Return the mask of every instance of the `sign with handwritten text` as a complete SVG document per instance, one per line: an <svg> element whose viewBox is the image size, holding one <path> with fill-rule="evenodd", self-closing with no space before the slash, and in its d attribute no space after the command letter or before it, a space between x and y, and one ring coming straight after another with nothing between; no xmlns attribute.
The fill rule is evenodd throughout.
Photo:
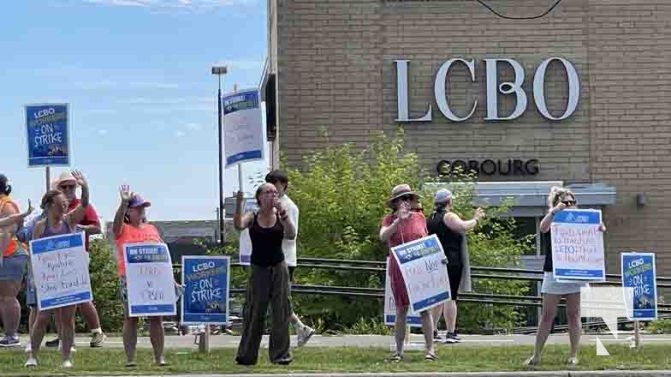
<svg viewBox="0 0 671 377"><path fill-rule="evenodd" d="M126 265L126 277L129 317L150 316L169 316L176 315L176 301L175 282L173 276L172 264L169 250L166 244L160 243L136 243L124 245L124 258Z"/></svg>
<svg viewBox="0 0 671 377"><path fill-rule="evenodd" d="M265 143L259 92L256 88L251 90L239 91L225 95L222 99L223 117L224 151L226 168L230 167L242 162L263 160Z"/></svg>
<svg viewBox="0 0 671 377"><path fill-rule="evenodd" d="M239 265L249 266L251 262L252 245L248 227L240 232L239 243ZM250 212L254 212L258 211L258 206L255 198L249 198L245 200L244 209L244 213Z"/></svg>
<svg viewBox="0 0 671 377"><path fill-rule="evenodd" d="M396 319L396 306L391 287L391 279L389 273L389 259L387 259L385 284L384 311L384 321L385 325L390 326L394 326ZM411 312L407 314L407 325L411 327L421 327L421 316L417 313L413 313Z"/></svg>
<svg viewBox="0 0 671 377"><path fill-rule="evenodd" d="M411 311L418 313L438 305L450 299L450 290L447 270L442 261L445 257L440 241L435 234L414 241L408 242L392 248L392 253L399 265L407 288Z"/></svg>
<svg viewBox="0 0 671 377"><path fill-rule="evenodd" d="M633 293L633 297L628 297L625 293L625 299L629 320L641 320L648 321L657 319L657 303L655 253L646 253L624 252L621 254L622 284L623 288L633 288L632 290L624 289L624 293L629 292Z"/></svg>
<svg viewBox="0 0 671 377"><path fill-rule="evenodd" d="M42 238L30 241L31 264L37 297L38 310L48 310L88 302L93 299L88 266L89 256L85 249L83 232Z"/></svg>
<svg viewBox="0 0 671 377"><path fill-rule="evenodd" d="M185 289L185 294L181 302L181 322L187 324L198 324L202 323L223 325L228 322L228 314L230 271L230 258L226 256L182 256L182 283Z"/></svg>
<svg viewBox="0 0 671 377"><path fill-rule="evenodd" d="M29 105L25 106L26 123L27 130L28 164L31 167L50 166L68 166L70 162L68 116L68 104L42 104L38 105Z"/></svg>
<svg viewBox="0 0 671 377"><path fill-rule="evenodd" d="M599 230L602 216L600 210L582 209L566 209L555 214L551 226L551 236L553 267L553 272L556 279L560 281L605 281L605 264L603 238L603 233Z"/></svg>

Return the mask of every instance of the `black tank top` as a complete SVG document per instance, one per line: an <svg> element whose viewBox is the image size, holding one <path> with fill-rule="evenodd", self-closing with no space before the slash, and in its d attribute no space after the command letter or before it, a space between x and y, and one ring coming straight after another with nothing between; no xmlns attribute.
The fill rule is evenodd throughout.
<svg viewBox="0 0 671 377"><path fill-rule="evenodd" d="M282 248L282 242L284 238L284 229L281 223L278 214L274 225L268 228L264 228L258 224L258 216L255 212L253 223L249 230L252 247L251 260L252 264L264 267L273 266L284 261L284 254Z"/></svg>
<svg viewBox="0 0 671 377"><path fill-rule="evenodd" d="M540 233L541 239L540 246L541 244L541 253L545 254L545 258L543 270L545 272L552 272L553 270L552 252L551 241L551 230L546 233Z"/></svg>
<svg viewBox="0 0 671 377"><path fill-rule="evenodd" d="M450 265L462 265L462 249L463 235L452 230L446 226L443 220L446 212L444 209L440 211L434 211L427 220L427 227L429 235L436 234L441 243L442 247Z"/></svg>

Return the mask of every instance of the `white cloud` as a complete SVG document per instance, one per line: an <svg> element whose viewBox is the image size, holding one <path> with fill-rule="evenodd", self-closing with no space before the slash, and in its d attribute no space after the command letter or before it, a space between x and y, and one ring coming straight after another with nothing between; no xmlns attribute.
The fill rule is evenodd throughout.
<svg viewBox="0 0 671 377"><path fill-rule="evenodd" d="M100 129L99 131L98 129L98 134L102 136L108 135L106 134L109 132L105 129Z"/></svg>
<svg viewBox="0 0 671 377"><path fill-rule="evenodd" d="M175 131L175 136L179 138L183 137L186 134L182 131L180 130L176 130L178 131Z"/></svg>

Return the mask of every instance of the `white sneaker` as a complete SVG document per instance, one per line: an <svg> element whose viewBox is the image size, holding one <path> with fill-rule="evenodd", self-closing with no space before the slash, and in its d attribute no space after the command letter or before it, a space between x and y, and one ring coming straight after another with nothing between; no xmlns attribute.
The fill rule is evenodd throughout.
<svg viewBox="0 0 671 377"><path fill-rule="evenodd" d="M65 360L62 364L62 368L69 369L73 367L73 365L71 361L69 360Z"/></svg>
<svg viewBox="0 0 671 377"><path fill-rule="evenodd" d="M69 352L73 353L77 352L77 351L74 345L72 346L71 347L71 351ZM58 348L59 353L61 350L62 352L62 342L60 342Z"/></svg>
<svg viewBox="0 0 671 377"><path fill-rule="evenodd" d="M306 344L314 334L315 332L316 331L308 326L303 326L302 328L297 331L297 345L300 347Z"/></svg>
<svg viewBox="0 0 671 377"><path fill-rule="evenodd" d="M37 359L32 356L30 356L26 362L25 365L25 367L36 367L38 364Z"/></svg>

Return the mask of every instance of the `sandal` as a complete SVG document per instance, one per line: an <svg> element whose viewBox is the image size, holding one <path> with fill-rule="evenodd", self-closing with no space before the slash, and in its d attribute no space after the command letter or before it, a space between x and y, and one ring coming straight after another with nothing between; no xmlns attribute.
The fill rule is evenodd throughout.
<svg viewBox="0 0 671 377"><path fill-rule="evenodd" d="M567 364L569 368L573 368L577 366L578 362L578 361L577 357L569 357Z"/></svg>
<svg viewBox="0 0 671 377"><path fill-rule="evenodd" d="M437 356L432 352L428 352L425 356L425 360L428 361L433 361L437 360Z"/></svg>
<svg viewBox="0 0 671 377"><path fill-rule="evenodd" d="M399 362L403 360L403 356L402 355L398 353L395 353L385 359L388 362Z"/></svg>

